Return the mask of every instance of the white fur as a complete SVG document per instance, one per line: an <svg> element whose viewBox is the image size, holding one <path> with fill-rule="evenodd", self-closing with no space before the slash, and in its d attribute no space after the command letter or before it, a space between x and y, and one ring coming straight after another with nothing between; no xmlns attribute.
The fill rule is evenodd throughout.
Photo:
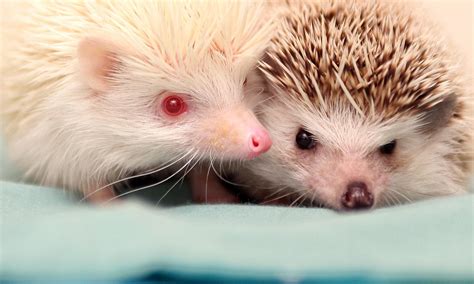
<svg viewBox="0 0 474 284"><path fill-rule="evenodd" d="M365 181L375 198L376 206L404 203L435 196L465 193L466 187L466 178L468 174L451 158L459 154L452 138L466 130L466 125L456 125L442 129L434 135L423 134L419 130L421 126L418 117L407 117L384 121L382 115L365 119L360 116L349 104L336 106L328 113L312 108L303 107L301 103L282 94L277 94L276 98L266 104L262 111L262 121L272 135L273 145L269 152L253 161L246 162L238 174L237 181L254 187L249 194L263 200L273 199L290 194L291 201L304 195L304 200L342 210L340 199L351 181ZM318 142L314 150L302 150L297 147L295 138L300 126L314 134ZM396 139L397 147L393 156L385 157L379 153L379 147ZM286 188L276 194L276 190Z"/></svg>
<svg viewBox="0 0 474 284"><path fill-rule="evenodd" d="M240 159L247 127L259 125L251 110L260 99L257 93L243 95L242 85L247 74L254 68L271 35L271 21L261 17L263 6L252 1L187 1L112 0L108 1L30 1L3 30L5 46L2 65L2 110L10 155L26 172L25 176L42 184L82 190L94 189L133 171L143 170L175 160L188 153L183 162L211 157ZM111 84L104 92L98 93L80 77L77 56L78 45L85 37L109 40L118 47L114 52L119 64L109 80ZM155 111L159 108L160 94L167 90L187 94L191 109L178 121L165 120Z"/></svg>
<svg viewBox="0 0 474 284"><path fill-rule="evenodd" d="M262 77L274 99L263 105L261 119L272 135L273 147L267 154L247 163L236 174L237 182L246 184L251 196L264 201L281 198L297 204L304 201L342 210L341 198L352 181L364 182L375 197L375 206L407 202L429 197L465 193L470 169L468 164L472 162L472 110L468 105L469 95L459 82L460 76L450 58L450 52L431 26L423 22L404 5L393 1L360 1L333 0L316 2L302 1L282 5L281 23L261 65ZM297 147L296 136L300 127L315 135L317 142L315 149L302 150ZM393 140L398 141L393 155L382 155L378 149ZM437 123L437 115L441 123Z"/></svg>

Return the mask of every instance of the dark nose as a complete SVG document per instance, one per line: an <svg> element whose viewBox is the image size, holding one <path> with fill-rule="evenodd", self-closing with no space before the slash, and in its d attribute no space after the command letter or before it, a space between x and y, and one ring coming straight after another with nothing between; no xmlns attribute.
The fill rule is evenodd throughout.
<svg viewBox="0 0 474 284"><path fill-rule="evenodd" d="M366 184L363 182L352 182L348 184L346 192L343 195L341 199L342 205L347 209L367 209L373 206L374 200L373 195L369 191Z"/></svg>

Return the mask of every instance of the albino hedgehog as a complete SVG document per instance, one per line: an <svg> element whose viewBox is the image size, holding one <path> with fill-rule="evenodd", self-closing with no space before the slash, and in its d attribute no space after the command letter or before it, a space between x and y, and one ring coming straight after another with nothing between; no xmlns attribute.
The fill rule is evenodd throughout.
<svg viewBox="0 0 474 284"><path fill-rule="evenodd" d="M273 144L271 151L253 161L246 162L234 178L236 182L246 184L242 189L252 198L263 203L279 201L285 204L321 205L338 210L365 209L412 201L433 196L465 193L472 153L469 148L471 127L465 91L457 80L458 76L439 38L428 30L427 26L406 9L394 3L367 1L321 1L317 3L288 4L284 9L281 25L270 46L260 68L268 91L275 97L266 103L262 112L262 123L272 134Z"/></svg>
<svg viewBox="0 0 474 284"><path fill-rule="evenodd" d="M253 111L259 100L259 90L249 85L245 96L243 87L247 74L255 67L271 37L271 21L264 21L261 16L264 6L252 1L126 1L112 0L105 1L30 1L16 7L15 17L6 22L3 27L2 78L2 110L10 157L25 171L25 177L41 184L81 191L92 200L103 200L111 197L114 192L107 185L136 172L143 173L152 169L170 168L175 172L188 172L198 161L211 159L238 160L253 158L270 149L271 141L267 132L258 121Z"/></svg>

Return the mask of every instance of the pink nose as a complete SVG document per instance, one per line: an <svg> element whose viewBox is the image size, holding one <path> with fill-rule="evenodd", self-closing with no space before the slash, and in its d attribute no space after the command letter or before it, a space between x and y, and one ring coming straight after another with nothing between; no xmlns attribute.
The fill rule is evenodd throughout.
<svg viewBox="0 0 474 284"><path fill-rule="evenodd" d="M255 129L249 139L249 150L250 148L249 158L254 158L270 149L272 145L272 141L267 131L266 131L262 129Z"/></svg>

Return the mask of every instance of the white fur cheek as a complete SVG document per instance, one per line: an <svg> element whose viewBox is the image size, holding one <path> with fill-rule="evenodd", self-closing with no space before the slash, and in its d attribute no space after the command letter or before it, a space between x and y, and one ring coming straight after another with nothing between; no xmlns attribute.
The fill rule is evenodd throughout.
<svg viewBox="0 0 474 284"><path fill-rule="evenodd" d="M248 185L257 192L257 198L261 198L263 202L284 196L290 199L295 199L304 194L309 196L310 192L303 182L310 173L304 169L299 167L294 161L294 156L288 153L290 147L294 145L283 142L274 139L274 146L266 153L254 160L246 162L243 169L237 169L238 179L243 183Z"/></svg>
<svg viewBox="0 0 474 284"><path fill-rule="evenodd" d="M246 162L243 167L235 169L238 176L238 180L255 188L260 198L271 195L274 198L284 194L289 194L293 197L298 197L297 189L303 189L301 170L295 160L293 152L295 148L295 138L300 125L296 120L291 119L291 114L287 110L282 113L281 105L272 98L267 100L262 106L260 117L262 123L269 131L273 141L272 148L266 153L254 160Z"/></svg>
<svg viewBox="0 0 474 284"><path fill-rule="evenodd" d="M26 177L41 184L79 190L86 190L116 179L118 175L127 173L137 169L145 169L157 166L157 161L161 163L175 160L186 153L175 149L188 149L179 145L180 141L186 141L186 127L177 132L176 127L164 127L155 121L151 113L145 107L146 102L138 103L134 100L135 104L127 104L117 92L117 98L110 94L105 97L96 97L92 94L87 98L73 95L85 92L79 92L80 86L72 87L62 93L48 97L32 116L34 119L27 131L18 132L9 142L11 157L26 171Z"/></svg>
<svg viewBox="0 0 474 284"><path fill-rule="evenodd" d="M462 181L463 171L453 159L457 153L451 142L452 129L446 128L433 137L429 138L422 135L414 136L404 141L407 145L401 149L403 162L402 166L398 167L391 175L387 191L392 192L391 197L391 203L405 203L438 196L462 194L466 192L466 188Z"/></svg>
<svg viewBox="0 0 474 284"><path fill-rule="evenodd" d="M76 112L82 108L83 99L75 102L69 99L69 104L62 103L63 98L53 95L45 100L32 117L34 121L29 124L28 130L24 129L16 134L9 142L11 156L25 172L27 178L45 185L63 187L77 190L87 188L100 179L99 175L88 175L91 168L99 167L100 155L87 155L88 150L95 142L87 143L87 131L94 125L81 125L82 117Z"/></svg>

